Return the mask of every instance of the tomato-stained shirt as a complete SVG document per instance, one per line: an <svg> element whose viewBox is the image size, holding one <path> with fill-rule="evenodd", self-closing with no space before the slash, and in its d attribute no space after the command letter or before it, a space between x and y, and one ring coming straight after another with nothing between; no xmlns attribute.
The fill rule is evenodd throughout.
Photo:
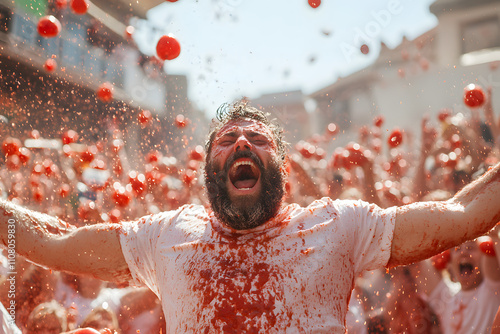
<svg viewBox="0 0 500 334"><path fill-rule="evenodd" d="M384 209L362 201L336 201L324 198L304 207L293 204L282 207L276 216L259 227L247 230L235 230L218 221L213 212L197 205L187 205L175 210L145 217L133 222L124 223L121 235L121 246L135 283L147 285L161 300L168 333L344 333L349 300L355 279L362 271L384 267L389 260L395 221L395 208Z"/></svg>

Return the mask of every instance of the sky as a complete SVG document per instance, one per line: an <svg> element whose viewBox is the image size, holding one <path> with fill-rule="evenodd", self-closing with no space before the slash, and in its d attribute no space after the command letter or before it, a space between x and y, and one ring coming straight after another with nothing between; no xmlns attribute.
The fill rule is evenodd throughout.
<svg viewBox="0 0 500 334"><path fill-rule="evenodd" d="M429 6L435 0L354 0L350 1L324 0L319 7L313 8L304 0L180 0L173 3L166 1L148 12L146 21L137 22L135 39L142 52L154 55L157 40L164 34L173 34L181 45L181 53L177 59L166 61L164 69L169 74L182 74L188 77L188 96L193 103L211 117L220 104L244 97L256 98L263 94L282 92L292 90L302 90L304 94L310 94L335 82L337 78L346 76L367 66L378 57L381 41L391 48L397 47L405 35L410 41L437 25L437 18L429 12ZM369 46L368 54L361 53L360 48L363 43Z"/></svg>

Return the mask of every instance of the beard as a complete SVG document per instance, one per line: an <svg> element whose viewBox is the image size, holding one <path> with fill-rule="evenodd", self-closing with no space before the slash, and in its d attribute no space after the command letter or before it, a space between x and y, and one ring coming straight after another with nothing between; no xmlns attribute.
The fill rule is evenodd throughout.
<svg viewBox="0 0 500 334"><path fill-rule="evenodd" d="M215 216L222 222L228 226L237 230L251 229L261 225L276 215L282 204L284 193L285 176L281 171L279 162L275 160L270 161L268 169L265 169L263 163L256 154L250 151L238 151L231 155L227 160L222 170L216 166L214 162L207 158L207 163L205 169L205 185L208 198ZM236 160L244 157L252 159L257 165L260 170L260 175L261 189L254 204L248 205L248 201L242 200L237 203L231 199L227 187L227 182L231 182L229 179L229 169Z"/></svg>

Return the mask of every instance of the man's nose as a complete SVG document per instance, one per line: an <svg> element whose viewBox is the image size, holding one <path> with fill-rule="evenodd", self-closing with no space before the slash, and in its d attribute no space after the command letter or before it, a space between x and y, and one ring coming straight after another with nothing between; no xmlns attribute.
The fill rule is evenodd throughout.
<svg viewBox="0 0 500 334"><path fill-rule="evenodd" d="M247 139L246 137L242 135L236 140L235 145L235 151L242 150L250 150L251 148L251 144Z"/></svg>

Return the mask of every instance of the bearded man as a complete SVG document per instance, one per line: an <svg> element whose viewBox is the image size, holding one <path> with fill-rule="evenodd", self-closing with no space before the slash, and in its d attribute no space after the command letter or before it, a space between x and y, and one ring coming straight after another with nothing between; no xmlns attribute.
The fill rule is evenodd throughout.
<svg viewBox="0 0 500 334"><path fill-rule="evenodd" d="M447 201L417 203L403 207L384 209L362 201L334 201L329 198L320 199L305 207L283 204L285 172L285 147L279 127L269 122L264 113L240 102L220 111L219 124L213 131L206 146L206 187L211 208L195 205L186 205L174 211L160 213L122 224L100 224L75 228L56 218L30 211L6 201L0 203L0 238L8 246L10 232L15 230L15 251L33 261L54 269L92 275L104 280L128 280L147 286L161 299L168 333L344 333L346 312L356 276L366 270L406 264L421 260L485 233L495 225L500 216L500 164Z"/></svg>

